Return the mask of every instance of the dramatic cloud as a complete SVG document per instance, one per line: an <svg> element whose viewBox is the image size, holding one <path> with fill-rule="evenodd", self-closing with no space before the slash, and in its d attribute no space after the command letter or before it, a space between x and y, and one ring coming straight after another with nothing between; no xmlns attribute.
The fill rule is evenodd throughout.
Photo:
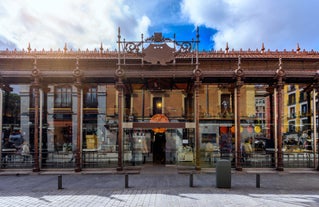
<svg viewBox="0 0 319 207"><path fill-rule="evenodd" d="M319 17L317 10L319 4L318 0L215 0L153 0L149 1L141 0L10 0L0 0L0 50L8 49L26 49L30 41L31 48L39 50L62 49L65 43L74 50L97 49L102 42L104 48L116 49L118 27L121 27L121 36L127 40L140 40L142 32L145 38L156 32L162 32L166 35L176 34L178 39L184 39L188 40L194 38L194 31L196 25L201 26L200 35L201 49L224 49L227 41L230 48L239 49L260 49L263 42L267 50L295 49L298 42L302 50L319 49L319 29L316 22Z"/></svg>
<svg viewBox="0 0 319 207"><path fill-rule="evenodd" d="M295 49L298 42L300 45L301 49L309 50L313 49L317 50L319 47L319 28L316 22L319 17L318 9L319 7L319 1L315 0L309 0L305 1L301 0L244 0L184 0L182 3L182 11L185 17L188 17L190 22L199 25L204 25L207 27L216 29L218 32L212 37L215 44L215 49L225 48L226 42L228 42L230 48L241 49L254 49L261 48L262 43L264 42L266 49L276 50L277 49L281 50L285 49L289 50Z"/></svg>
<svg viewBox="0 0 319 207"><path fill-rule="evenodd" d="M26 48L29 42L32 48L42 49L43 48L47 50L51 48L55 50L59 48L63 48L65 43L71 48L76 49L90 49L99 48L102 41L105 48L113 48L116 44L118 27L121 27L122 36L132 39L140 38L140 33L147 33L148 26L152 23L147 16L142 15L138 15L122 0L93 0L91 1L81 0L2 0L0 3L0 27L2 28L0 32L0 49L6 49L3 47L11 47L14 45L17 49Z"/></svg>

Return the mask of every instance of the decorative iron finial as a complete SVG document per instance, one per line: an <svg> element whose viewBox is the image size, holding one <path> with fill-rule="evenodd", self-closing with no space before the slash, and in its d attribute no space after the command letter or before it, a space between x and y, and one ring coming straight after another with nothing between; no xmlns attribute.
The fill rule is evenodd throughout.
<svg viewBox="0 0 319 207"><path fill-rule="evenodd" d="M31 50L30 42L28 43L28 47L27 48L29 54Z"/></svg>
<svg viewBox="0 0 319 207"><path fill-rule="evenodd" d="M238 69L241 69L241 56L239 54L238 59Z"/></svg>
<svg viewBox="0 0 319 207"><path fill-rule="evenodd" d="M196 69L198 69L199 61L199 53L198 55L199 47L200 37L199 32L199 28L197 25L196 36Z"/></svg>
<svg viewBox="0 0 319 207"><path fill-rule="evenodd" d="M282 70L282 58L280 56L279 61L279 70Z"/></svg>
<svg viewBox="0 0 319 207"><path fill-rule="evenodd" d="M164 38L162 33L160 32L155 32L153 38L154 36L154 42L159 42L157 43L162 42L163 42Z"/></svg>
<svg viewBox="0 0 319 207"><path fill-rule="evenodd" d="M63 50L64 48L64 53L66 53L68 49L67 47L67 43L66 42L64 46Z"/></svg>
<svg viewBox="0 0 319 207"><path fill-rule="evenodd" d="M118 39L120 40L121 37L120 32L120 27L118 27Z"/></svg>
<svg viewBox="0 0 319 207"><path fill-rule="evenodd" d="M264 53L265 49L264 44L263 42L262 45L261 52Z"/></svg>
<svg viewBox="0 0 319 207"><path fill-rule="evenodd" d="M297 45L297 49L296 47L297 54L300 50L300 47L298 42Z"/></svg>
<svg viewBox="0 0 319 207"><path fill-rule="evenodd" d="M100 52L101 54L103 51L103 45L101 41Z"/></svg>
<svg viewBox="0 0 319 207"><path fill-rule="evenodd" d="M142 42L141 49L141 53L143 53L144 47L144 43L143 45L144 41L144 35L145 34L141 33L141 44ZM142 59L142 65L144 62L142 57Z"/></svg>
<svg viewBox="0 0 319 207"><path fill-rule="evenodd" d="M199 27L197 25L196 34L197 41L199 41L200 36L199 33Z"/></svg>
<svg viewBox="0 0 319 207"><path fill-rule="evenodd" d="M225 51L227 54L229 50L228 42L226 42L226 46Z"/></svg>
<svg viewBox="0 0 319 207"><path fill-rule="evenodd" d="M118 71L120 68L120 62L121 64L120 59L121 59L120 56L121 46L120 48L121 44L121 38L120 31L120 27L118 27L118 42L117 40L118 46Z"/></svg>

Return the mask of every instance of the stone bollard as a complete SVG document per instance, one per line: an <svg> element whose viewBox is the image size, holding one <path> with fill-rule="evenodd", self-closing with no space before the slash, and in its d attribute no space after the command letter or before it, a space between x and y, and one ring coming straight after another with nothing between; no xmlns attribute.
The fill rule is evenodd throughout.
<svg viewBox="0 0 319 207"><path fill-rule="evenodd" d="M129 183L128 174L125 174L125 188L129 188L129 184L127 183Z"/></svg>
<svg viewBox="0 0 319 207"><path fill-rule="evenodd" d="M189 186L192 187L193 187L193 175L192 171L189 175Z"/></svg>
<svg viewBox="0 0 319 207"><path fill-rule="evenodd" d="M64 189L62 187L62 175L59 175L58 178L58 190Z"/></svg>
<svg viewBox="0 0 319 207"><path fill-rule="evenodd" d="M260 174L256 174L256 188L260 188Z"/></svg>

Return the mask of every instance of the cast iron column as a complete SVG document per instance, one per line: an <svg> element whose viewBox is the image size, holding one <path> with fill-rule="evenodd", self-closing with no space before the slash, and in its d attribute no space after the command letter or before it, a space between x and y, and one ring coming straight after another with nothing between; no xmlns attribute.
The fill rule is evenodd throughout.
<svg viewBox="0 0 319 207"><path fill-rule="evenodd" d="M76 172L80 172L81 170L81 134L81 98L81 86L80 84L76 84L77 92L77 122L76 133L77 139L76 144L77 142L76 149L76 166L75 170Z"/></svg>
<svg viewBox="0 0 319 207"><path fill-rule="evenodd" d="M312 141L314 160L314 166L318 171L319 167L319 166L317 162L316 151L318 150L317 139L318 138L317 135L318 130L317 125L317 114L318 114L317 110L318 110L316 101L318 97L318 88L317 83L316 82L315 87L313 90L313 124L313 134Z"/></svg>
<svg viewBox="0 0 319 207"><path fill-rule="evenodd" d="M241 68L241 59L239 55L238 62L238 67L235 71L235 76L236 80L235 84L236 90L236 109L235 113L236 117L236 124L235 122L236 128L236 135L237 139L236 151L235 156L236 154L235 165L236 170L241 171L242 171L241 162L241 143L240 124L240 118L241 120L240 111L240 103L241 105L240 97L241 99L240 93L240 89L243 85L243 83L242 79L244 75L244 71Z"/></svg>
<svg viewBox="0 0 319 207"><path fill-rule="evenodd" d="M76 163L75 172L80 172L82 167L82 163L81 136L82 115L82 84L81 79L82 73L80 69L79 68L79 61L77 58L76 63L76 67L74 71L73 72L73 76L75 77L75 81L74 85L77 89L77 116L76 135L77 139L76 140L76 160L75 158Z"/></svg>
<svg viewBox="0 0 319 207"><path fill-rule="evenodd" d="M118 92L118 131L117 135L118 145L118 165L117 170L122 172L123 168L123 98L124 84L122 80L125 74L125 72L121 67L121 41L120 28L118 28L118 63L118 67L115 72L115 76L117 79L116 86L115 86Z"/></svg>
<svg viewBox="0 0 319 207"><path fill-rule="evenodd" d="M121 79L120 78L116 84L116 88L118 91L118 165L117 169L118 171L122 171L123 169L123 95L124 85Z"/></svg>
<svg viewBox="0 0 319 207"><path fill-rule="evenodd" d="M199 56L198 52L199 46L199 29L197 26L196 35L196 66L194 70L193 69L193 74L195 78L195 84L194 82L195 87L194 91L195 95L194 99L195 109L195 152L196 150L195 159L195 170L201 170L200 163L200 142L199 123L199 91L201 86L201 82L200 79L202 74L202 70L200 69L199 68Z"/></svg>
<svg viewBox="0 0 319 207"><path fill-rule="evenodd" d="M34 109L34 163L33 172L38 172L40 171L39 162L39 98L40 78L40 72L37 68L37 61L35 58L34 63L34 67L32 73L32 77L34 78L34 82L32 84L32 89L34 92L34 100L35 104Z"/></svg>
<svg viewBox="0 0 319 207"><path fill-rule="evenodd" d="M319 172L319 156L318 141L317 132L318 134L317 119L318 109L317 107L316 100L318 100L319 92L319 72L317 72L314 79L315 79L314 81L313 88L314 86L313 95L313 108L315 113L313 113L313 139L314 157L316 152L315 150L317 150L318 154L317 166L316 170L318 170ZM308 106L309 113L311 111L310 108L310 103ZM309 123L311 123L310 121ZM310 126L309 128L311 128Z"/></svg>
<svg viewBox="0 0 319 207"><path fill-rule="evenodd" d="M279 70L278 68L276 72L277 84L276 86L277 90L277 169L278 171L282 171L284 170L283 165L283 161L282 142L282 114L283 116L282 110L283 106L282 95L282 91L284 84L283 79L285 75L285 71L282 69L282 65L281 58L279 60Z"/></svg>
<svg viewBox="0 0 319 207"><path fill-rule="evenodd" d="M308 105L306 113L308 125L307 129L310 130L311 130L311 123L310 125L311 121L311 106L310 108L311 104L311 91L308 91L306 92L307 96L307 107ZM318 91L316 87L314 88ZM315 85L317 84L316 82Z"/></svg>
<svg viewBox="0 0 319 207"><path fill-rule="evenodd" d="M275 138L276 136L274 126L275 121L274 106L274 88L273 86L269 86L266 91L270 94L268 95L269 101L269 105L265 107L269 107L269 114L268 111L266 117L271 116L266 120L267 126L268 128L269 126L269 130L267 129L266 137L270 137L269 138L271 144L272 145L267 147L271 148L275 148ZM271 151L271 166L274 167L275 167L276 163L275 155L275 151Z"/></svg>
<svg viewBox="0 0 319 207"><path fill-rule="evenodd" d="M4 84L1 77L0 78L0 103L3 103L3 86ZM3 119L2 121L3 117L3 104L1 104L0 107L0 127L2 130L3 126L3 121L2 123ZM2 152L2 139L1 137L0 145L0 149ZM2 162L2 153L0 153L0 159Z"/></svg>
<svg viewBox="0 0 319 207"><path fill-rule="evenodd" d="M195 168L196 170L200 170L201 169L200 164L200 142L199 125L199 93L201 82L200 80L199 82L199 77L197 77L195 83L195 120L195 157Z"/></svg>

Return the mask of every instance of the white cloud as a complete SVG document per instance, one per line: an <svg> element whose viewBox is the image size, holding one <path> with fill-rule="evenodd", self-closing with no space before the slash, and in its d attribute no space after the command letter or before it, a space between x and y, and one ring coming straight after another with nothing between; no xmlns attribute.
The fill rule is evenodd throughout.
<svg viewBox="0 0 319 207"><path fill-rule="evenodd" d="M65 43L71 48L80 50L99 48L102 41L104 48L116 49L117 29L121 27L121 36L127 40L139 40L142 32L145 37L149 37L149 27L164 32L168 29L177 29L182 25L192 24L199 25L204 25L209 28L217 29L218 33L212 37L215 43L215 49L225 48L227 41L230 48L241 49L252 49L261 48L262 43L271 50L295 49L298 42L301 48L309 50L313 49L318 50L319 46L319 28L316 23L319 18L319 12L316 11L319 5L319 0L279 0L164 0L154 0L150 1L140 0L83 0L0 0L0 50L7 48L25 49L30 41L32 49L62 49ZM172 32L179 34L179 30Z"/></svg>
<svg viewBox="0 0 319 207"><path fill-rule="evenodd" d="M122 37L129 39L140 39L140 32L147 32L147 28L151 23L150 19L146 16L140 16L131 9L124 0L94 0L90 1L82 0L2 0L0 3L0 40L0 49L6 49L4 47L15 45L18 49L26 48L29 42L32 48L39 50L43 48L46 50L63 48L66 42L68 47L77 50L79 47L81 50L99 48L102 41L104 48L114 48L116 45L118 27L121 27Z"/></svg>
<svg viewBox="0 0 319 207"><path fill-rule="evenodd" d="M151 21L147 16L143 16L139 21L139 23L137 27L136 27L134 31L135 31L135 34L139 34L143 33L141 34L148 36L148 28L151 23Z"/></svg>
<svg viewBox="0 0 319 207"><path fill-rule="evenodd" d="M317 10L319 7L319 1L315 0L309 0L305 1L301 0L244 0L183 0L182 5L182 11L184 15L188 17L190 22L199 25L204 25L208 27L217 29L218 33L212 38L215 42L215 49L225 48L226 42L228 42L230 48L241 49L253 49L260 48L264 41L266 49L276 50L277 49L281 50L285 49L290 50L296 48L296 44L299 43L302 49L310 50L319 48L319 28L316 22L319 17Z"/></svg>

